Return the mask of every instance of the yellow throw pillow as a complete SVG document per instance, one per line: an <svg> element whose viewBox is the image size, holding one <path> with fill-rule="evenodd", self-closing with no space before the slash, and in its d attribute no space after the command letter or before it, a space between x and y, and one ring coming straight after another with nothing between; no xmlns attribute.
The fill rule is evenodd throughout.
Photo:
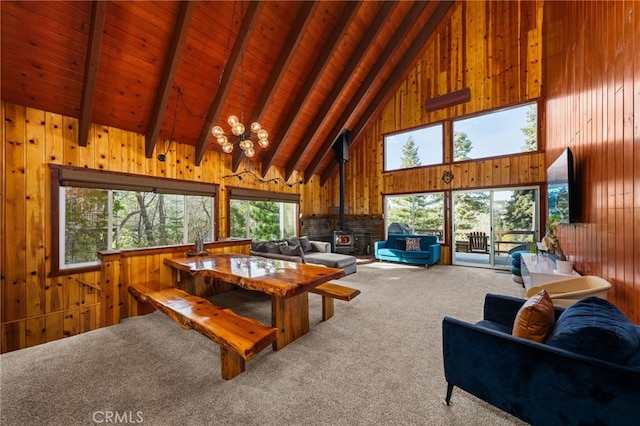
<svg viewBox="0 0 640 426"><path fill-rule="evenodd" d="M544 342L552 330L555 322L553 302L547 292L543 289L526 301L517 313L513 326L512 335L538 342Z"/></svg>

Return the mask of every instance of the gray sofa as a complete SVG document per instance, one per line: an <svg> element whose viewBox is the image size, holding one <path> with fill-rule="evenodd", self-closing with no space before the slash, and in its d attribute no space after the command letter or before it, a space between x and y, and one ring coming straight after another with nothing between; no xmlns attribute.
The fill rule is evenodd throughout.
<svg viewBox="0 0 640 426"><path fill-rule="evenodd" d="M355 257L331 252L331 244L327 242L309 240L308 237L292 237L285 240L255 241L251 242L250 254L263 257L288 261L321 265L336 268L343 269L346 275L355 273L357 269Z"/></svg>

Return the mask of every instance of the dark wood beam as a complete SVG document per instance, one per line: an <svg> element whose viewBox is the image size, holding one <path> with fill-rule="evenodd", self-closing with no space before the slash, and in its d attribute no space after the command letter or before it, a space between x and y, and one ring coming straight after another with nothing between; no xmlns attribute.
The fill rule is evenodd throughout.
<svg viewBox="0 0 640 426"><path fill-rule="evenodd" d="M251 1L244 17L239 32L229 56L227 64L222 71L222 80L211 103L206 116L205 121L195 146L195 165L199 166L207 149L211 135L211 129L219 119L224 104L224 100L227 98L233 82L233 78L236 74L240 66L241 52L245 51L250 39L251 34L254 30L259 16L262 9L266 3L262 1Z"/></svg>
<svg viewBox="0 0 640 426"><path fill-rule="evenodd" d="M151 158L157 142L157 140L169 99L172 88L180 61L191 20L196 5L196 1L182 1L180 5L179 13L174 26L173 34L171 39L158 89L156 93L155 100L151 117L145 137L145 154L146 158Z"/></svg>
<svg viewBox="0 0 640 426"><path fill-rule="evenodd" d="M299 12L276 61L263 88L251 115L251 119L260 122L264 116L267 106L271 104L274 95L287 69L290 62L294 56L290 53L295 52L302 39L315 11L319 3L308 1L303 3ZM234 173L237 171L243 155L241 150L238 149L233 151L232 170Z"/></svg>
<svg viewBox="0 0 640 426"><path fill-rule="evenodd" d="M312 70L303 84L293 104L287 108L289 112L282 124L274 140L262 163L262 173L264 177L279 153L284 141L289 134L295 121L320 78L338 44L356 16L356 12L360 4L356 2L347 2L347 3L323 48L313 65L310 69ZM299 143L305 143L304 140Z"/></svg>
<svg viewBox="0 0 640 426"><path fill-rule="evenodd" d="M91 21L84 73L83 85L79 116L78 144L83 147L87 146L89 129L91 123L97 76L100 53L106 17L106 11L108 2L104 1L93 2Z"/></svg>
<svg viewBox="0 0 640 426"><path fill-rule="evenodd" d="M380 77L387 65L387 58L390 58L400 47L414 23L415 23L416 17L421 15L423 11L427 6L428 2L416 1L411 7L389 42L385 47L379 57L383 59L377 61L375 66L371 69L340 117L336 122L322 146L317 152L310 164L305 171L305 184L309 181L318 168L325 157L331 150L334 142L343 130L348 121L371 89L371 88ZM389 78L392 78L392 73Z"/></svg>
<svg viewBox="0 0 640 426"><path fill-rule="evenodd" d="M292 175L315 138L318 131L326 119L330 110L335 104L343 90L347 87L347 84L353 75L365 55L373 45L376 38L384 26L384 22L389 18L398 3L395 0L390 2L384 2L376 15L367 32L361 40L358 46L352 55L349 62L341 74L339 79L334 85L315 118L302 139L302 141L310 141L307 143L302 143L298 144L292 157L289 161L285 169L285 180L288 180Z"/></svg>
<svg viewBox="0 0 640 426"><path fill-rule="evenodd" d="M402 81L406 76L408 72L418 58L419 54L424 49L429 38L448 11L454 2L447 0L443 0L438 5L407 50L400 61L395 67L391 75L396 76L403 76L398 79L387 79L374 99L369 103L368 107L352 129L350 134L352 146L356 145L360 137L371 120L379 114ZM333 164L326 168L321 177L321 186L325 184L337 171L337 164Z"/></svg>

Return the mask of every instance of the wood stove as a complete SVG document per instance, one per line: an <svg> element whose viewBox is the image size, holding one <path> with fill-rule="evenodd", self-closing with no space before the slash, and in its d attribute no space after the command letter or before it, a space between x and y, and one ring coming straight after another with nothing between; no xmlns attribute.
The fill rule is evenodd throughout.
<svg viewBox="0 0 640 426"><path fill-rule="evenodd" d="M348 231L338 231L333 231L333 252L338 253L346 254L350 254L355 252L355 233Z"/></svg>
<svg viewBox="0 0 640 426"><path fill-rule="evenodd" d="M336 253L350 254L355 252L355 234L344 229L345 201L344 202L345 170L345 164L348 160L348 148L349 150L348 138L349 130L344 130L335 143L333 147L336 153L336 158L340 167L340 173L339 194L340 198L339 215L339 225L338 230L333 231L332 251Z"/></svg>

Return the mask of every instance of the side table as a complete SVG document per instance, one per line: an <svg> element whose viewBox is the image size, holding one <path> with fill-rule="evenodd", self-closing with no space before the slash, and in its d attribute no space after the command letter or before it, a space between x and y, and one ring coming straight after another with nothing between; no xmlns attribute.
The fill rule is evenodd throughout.
<svg viewBox="0 0 640 426"><path fill-rule="evenodd" d="M521 266L522 276L525 288L527 290L532 287L537 286L545 282L556 281L568 278L582 276L574 270L573 270L571 274L561 274L557 271L555 263L548 256L538 255L531 253L522 253L521 258L522 259Z"/></svg>

